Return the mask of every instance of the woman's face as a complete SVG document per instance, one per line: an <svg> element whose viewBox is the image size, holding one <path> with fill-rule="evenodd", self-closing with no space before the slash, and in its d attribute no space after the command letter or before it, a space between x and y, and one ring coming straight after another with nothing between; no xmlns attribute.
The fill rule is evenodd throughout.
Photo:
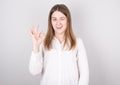
<svg viewBox="0 0 120 85"><path fill-rule="evenodd" d="M55 13L54 11L51 17L51 20L53 28L55 32L55 34L64 34L66 30L67 26L67 18L63 13L59 11L55 11Z"/></svg>

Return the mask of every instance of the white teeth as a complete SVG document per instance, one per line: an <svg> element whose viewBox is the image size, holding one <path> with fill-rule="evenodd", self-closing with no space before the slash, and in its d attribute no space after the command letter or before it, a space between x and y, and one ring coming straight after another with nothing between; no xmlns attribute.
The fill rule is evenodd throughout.
<svg viewBox="0 0 120 85"><path fill-rule="evenodd" d="M56 27L57 29L61 29L63 27Z"/></svg>
<svg viewBox="0 0 120 85"><path fill-rule="evenodd" d="M57 26L57 29L61 29L61 27L58 28Z"/></svg>

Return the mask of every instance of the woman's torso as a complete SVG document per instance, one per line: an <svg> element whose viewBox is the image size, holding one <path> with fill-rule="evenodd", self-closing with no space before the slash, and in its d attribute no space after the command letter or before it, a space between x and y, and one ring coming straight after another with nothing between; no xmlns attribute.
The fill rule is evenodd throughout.
<svg viewBox="0 0 120 85"><path fill-rule="evenodd" d="M72 50L66 50L61 48L63 48L63 44L62 44L56 39L54 39L53 42L53 47L52 49L48 51L44 49L44 64L43 73L41 78L41 82L40 80L41 84L39 85L78 85L79 73L77 63L77 46L76 48Z"/></svg>

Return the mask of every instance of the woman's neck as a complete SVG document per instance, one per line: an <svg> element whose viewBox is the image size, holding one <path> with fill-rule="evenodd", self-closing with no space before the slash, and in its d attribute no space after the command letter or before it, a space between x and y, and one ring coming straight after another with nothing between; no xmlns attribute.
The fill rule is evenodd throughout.
<svg viewBox="0 0 120 85"><path fill-rule="evenodd" d="M61 44L64 40L64 35L62 34L63 35L56 34L55 36L60 42Z"/></svg>

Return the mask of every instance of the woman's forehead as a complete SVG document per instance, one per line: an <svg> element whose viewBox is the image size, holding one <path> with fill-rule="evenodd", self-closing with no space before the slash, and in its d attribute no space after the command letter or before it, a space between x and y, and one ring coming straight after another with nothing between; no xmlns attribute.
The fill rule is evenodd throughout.
<svg viewBox="0 0 120 85"><path fill-rule="evenodd" d="M51 17L53 18L56 17L66 17L62 12L58 11L54 11Z"/></svg>

